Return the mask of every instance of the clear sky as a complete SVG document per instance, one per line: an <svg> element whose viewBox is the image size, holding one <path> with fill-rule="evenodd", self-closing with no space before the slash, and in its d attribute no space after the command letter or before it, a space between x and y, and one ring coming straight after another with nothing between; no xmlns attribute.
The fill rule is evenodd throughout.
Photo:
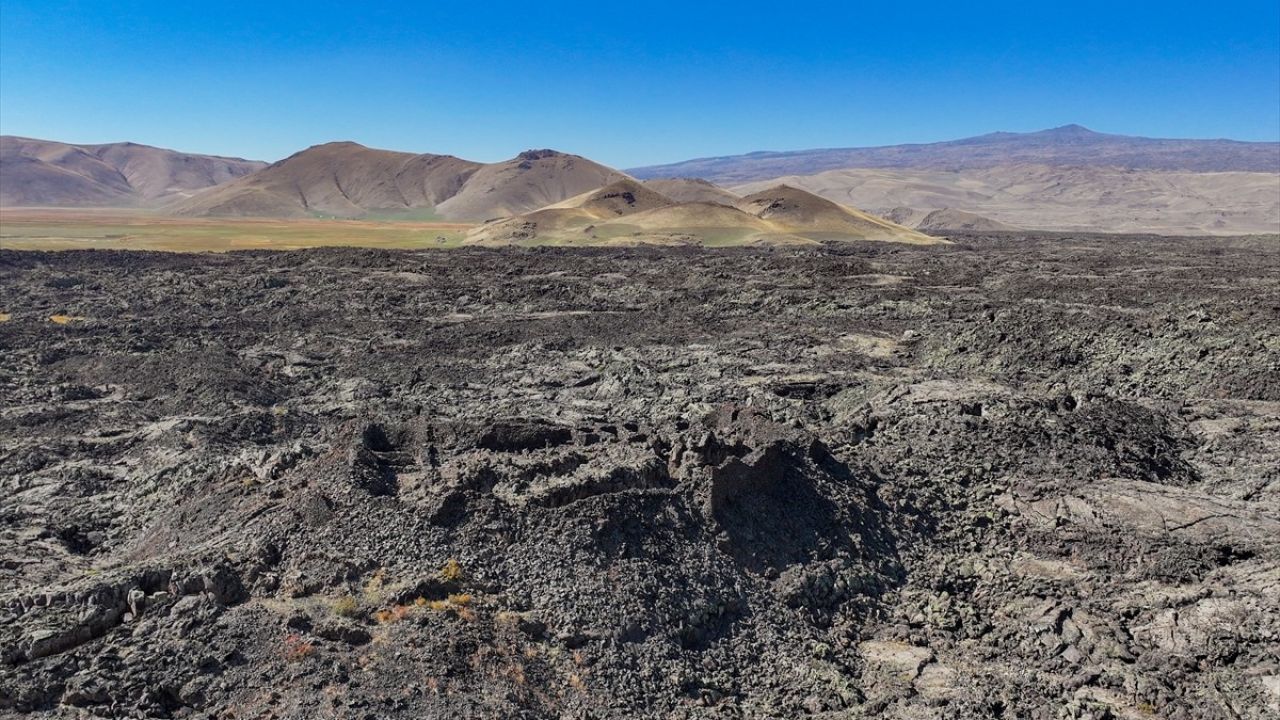
<svg viewBox="0 0 1280 720"><path fill-rule="evenodd" d="M1076 122L1101 131L1164 137L1224 137L1249 140L1280 140L1280 2L1035 2L757 2L707 3L624 0L581 2L289 2L161 2L0 0L0 132L83 143L128 140L183 150L275 160L310 145L343 138L390 149L448 153L483 161L501 160L529 147L553 147L621 167L751 151L929 142L1001 130L1028 131Z"/></svg>

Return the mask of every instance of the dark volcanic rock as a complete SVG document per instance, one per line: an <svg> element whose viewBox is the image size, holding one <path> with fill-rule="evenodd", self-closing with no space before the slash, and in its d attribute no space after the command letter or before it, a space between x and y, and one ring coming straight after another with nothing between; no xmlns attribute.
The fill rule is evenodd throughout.
<svg viewBox="0 0 1280 720"><path fill-rule="evenodd" d="M506 717L1262 718L1274 713L1280 689L1280 255L1272 241L1061 236L971 237L937 248L852 243L828 248L707 251L636 249L386 252L339 250L197 256L106 252L0 254L0 396L0 714L58 717ZM54 312L86 318L68 326L47 321Z"/></svg>

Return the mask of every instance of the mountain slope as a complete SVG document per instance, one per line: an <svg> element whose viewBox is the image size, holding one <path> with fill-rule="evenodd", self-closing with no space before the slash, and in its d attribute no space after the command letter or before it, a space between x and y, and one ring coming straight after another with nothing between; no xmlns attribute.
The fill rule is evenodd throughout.
<svg viewBox="0 0 1280 720"><path fill-rule="evenodd" d="M627 178L549 206L544 209L575 209L598 219L627 215L674 204L672 199L631 178Z"/></svg>
<svg viewBox="0 0 1280 720"><path fill-rule="evenodd" d="M351 142L336 142L311 147L244 178L209 190L171 206L170 211L179 215L214 216L306 217L319 214L341 217L359 217L374 211L402 211L414 208L432 208L458 191L482 165L449 156L415 154L373 149Z"/></svg>
<svg viewBox="0 0 1280 720"><path fill-rule="evenodd" d="M563 242L589 238L596 224L672 205L673 201L629 178L627 178L536 210L483 224L469 234L469 242L488 244L506 244L531 242L537 240L545 241L553 237Z"/></svg>
<svg viewBox="0 0 1280 720"><path fill-rule="evenodd" d="M945 232L950 231L976 231L983 232L998 231L1002 232L1019 230L1019 228L977 214L951 208L942 208L934 210L924 210L905 207L897 207L881 214L884 218L901 225L923 231Z"/></svg>
<svg viewBox="0 0 1280 720"><path fill-rule="evenodd" d="M924 235L884 219L831 201L804 190L786 185L778 185L743 197L736 205L741 210L791 232L886 241L919 242Z"/></svg>
<svg viewBox="0 0 1280 720"><path fill-rule="evenodd" d="M480 220L526 212L554 203L625 177L622 173L574 155L547 150L529 151L507 162L484 164L445 155L415 154L374 149L350 142L334 142L306 149L261 171L172 205L169 211L181 215L296 217L323 215L354 218L371 214L422 211L457 220Z"/></svg>
<svg viewBox="0 0 1280 720"><path fill-rule="evenodd" d="M703 158L672 164L635 168L627 171L637 178L697 177L721 184L745 183L790 175L803 175L844 168L919 168L955 170L973 169L1018 163L1033 163L1049 165L1095 165L1152 170L1280 172L1280 143L1146 138L1098 133L1076 125L1028 133L999 132L954 141L862 148L817 149L783 152L757 152L743 155Z"/></svg>
<svg viewBox="0 0 1280 720"><path fill-rule="evenodd" d="M731 205L739 200L740 196L708 181L694 178L659 178L644 181L644 185L678 202L690 202L717 203Z"/></svg>
<svg viewBox="0 0 1280 720"><path fill-rule="evenodd" d="M598 245L619 244L692 244L719 245L812 243L827 240L869 240L935 244L939 240L794 188L780 187L738 200L736 206L715 202L675 202L628 178L606 187L536 211L480 225L467 234L467 243L493 245L524 244Z"/></svg>
<svg viewBox="0 0 1280 720"><path fill-rule="evenodd" d="M508 161L482 166L457 194L440 205L440 214L451 219L480 220L528 212L601 187L627 177L622 173L579 156L548 150L530 150Z"/></svg>
<svg viewBox="0 0 1280 720"><path fill-rule="evenodd" d="M804 189L838 203L887 215L894 208L948 208L977 214L999 222L1027 229L1186 234L1243 234L1280 232L1280 175L1269 173L1206 173L1122 170L1114 168L1019 165L960 171L869 169L848 169L803 176L791 176L733 187L735 192L752 193L781 182Z"/></svg>
<svg viewBox="0 0 1280 720"><path fill-rule="evenodd" d="M0 136L0 206L124 206L153 205L241 177L264 167L265 163L235 158L191 154L132 143L78 145L12 136Z"/></svg>

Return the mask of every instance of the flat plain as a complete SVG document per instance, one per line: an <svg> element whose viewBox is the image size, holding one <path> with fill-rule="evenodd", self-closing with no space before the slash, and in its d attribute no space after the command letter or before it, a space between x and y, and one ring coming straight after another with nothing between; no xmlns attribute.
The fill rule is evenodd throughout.
<svg viewBox="0 0 1280 720"><path fill-rule="evenodd" d="M412 220L268 219L171 217L136 209L96 209L6 208L0 211L0 248L18 250L125 249L188 252L220 252L251 249L272 249L281 250L337 246L375 248L421 248L457 245L470 224Z"/></svg>

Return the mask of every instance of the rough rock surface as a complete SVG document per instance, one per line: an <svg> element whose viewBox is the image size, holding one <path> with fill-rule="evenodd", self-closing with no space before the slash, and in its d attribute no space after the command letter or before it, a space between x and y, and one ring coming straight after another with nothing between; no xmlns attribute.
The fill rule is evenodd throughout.
<svg viewBox="0 0 1280 720"><path fill-rule="evenodd" d="M205 256L102 252L0 254L0 714L56 717L365 718L473 717L662 718L1268 718L1280 711L1280 256L1275 242L1154 238L970 236L944 248L865 244L803 250L523 250L438 252L312 251Z"/></svg>

